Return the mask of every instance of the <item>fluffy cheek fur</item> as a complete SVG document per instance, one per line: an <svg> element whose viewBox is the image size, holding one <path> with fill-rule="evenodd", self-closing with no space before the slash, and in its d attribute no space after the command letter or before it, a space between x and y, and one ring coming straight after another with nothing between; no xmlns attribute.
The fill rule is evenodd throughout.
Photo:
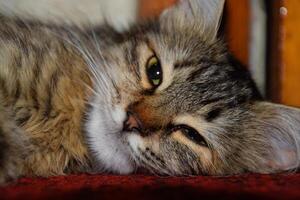
<svg viewBox="0 0 300 200"><path fill-rule="evenodd" d="M151 172L155 174L174 175L178 175L199 174L204 172L205 170L201 164L196 154L192 151L186 146L179 143L175 140L171 138L167 138L162 136L158 133L151 136L143 137L137 134L128 134L128 142L134 158L138 166L143 167L147 169ZM184 154L186 156L180 156Z"/></svg>
<svg viewBox="0 0 300 200"><path fill-rule="evenodd" d="M116 106L109 108L103 108L101 104L97 103L97 98L93 104L94 104L90 110L86 126L87 132L87 137L88 145L93 156L97 164L97 171L110 171L122 174L127 174L132 172L135 168L134 163L129 152L129 148L125 139L124 133L122 133L123 123L126 117L125 111L120 107Z"/></svg>

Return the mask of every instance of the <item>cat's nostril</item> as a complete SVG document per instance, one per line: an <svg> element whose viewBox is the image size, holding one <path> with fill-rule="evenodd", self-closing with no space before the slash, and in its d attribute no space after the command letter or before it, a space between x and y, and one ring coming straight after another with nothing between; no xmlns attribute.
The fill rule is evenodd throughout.
<svg viewBox="0 0 300 200"><path fill-rule="evenodd" d="M127 112L127 116L123 124L123 131L135 131L135 130L140 132L142 128L141 123L137 117L132 113L131 112Z"/></svg>

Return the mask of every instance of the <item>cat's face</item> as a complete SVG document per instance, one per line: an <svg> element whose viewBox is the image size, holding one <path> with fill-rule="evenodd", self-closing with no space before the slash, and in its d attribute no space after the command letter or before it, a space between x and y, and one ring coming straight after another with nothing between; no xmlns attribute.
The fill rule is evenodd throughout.
<svg viewBox="0 0 300 200"><path fill-rule="evenodd" d="M92 104L87 123L87 135L89 146L96 160L101 168L110 171L121 173L130 173L138 167L144 167L155 173L178 175L203 174L229 174L247 171L268 172L272 170L277 170L279 164L269 163L269 158L274 154L272 144L267 143L272 138L263 132L264 127L256 130L256 118L262 117L268 120L274 109L265 111L260 108L271 106L267 104L261 105L256 101L260 98L252 81L247 72L232 62L221 42L215 40L218 24L222 11L223 1L210 1L192 0L183 2L179 5L163 14L159 20L149 24L139 26L125 35L124 40L100 50L99 60L103 66L95 72L95 84L94 89L96 93L91 100Z"/></svg>

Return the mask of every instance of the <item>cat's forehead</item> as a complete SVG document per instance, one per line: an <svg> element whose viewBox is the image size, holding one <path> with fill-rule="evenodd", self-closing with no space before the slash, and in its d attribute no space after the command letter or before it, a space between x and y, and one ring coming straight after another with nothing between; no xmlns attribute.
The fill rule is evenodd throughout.
<svg viewBox="0 0 300 200"><path fill-rule="evenodd" d="M162 68L163 80L159 87L157 87L155 93L158 94L161 102L167 101L171 99L170 104L178 113L190 112L191 113L197 113L203 106L217 102L221 102L221 104L230 107L252 98L253 93L255 93L250 76L245 71L233 66L229 60L227 51L222 41L206 41L196 32L189 33L190 30L181 30L181 32L175 32L175 30L160 28L154 26L147 29L142 28L134 33L126 43L128 48L127 54L132 54L137 61L137 67L143 80L147 81L145 74L145 69L149 58L155 56L158 58Z"/></svg>
<svg viewBox="0 0 300 200"><path fill-rule="evenodd" d="M195 32L189 33L188 30L183 30L179 31L175 29L166 29L162 28L158 30L160 31L150 32L146 34L147 39L149 42L161 56L162 58L167 59L172 59L177 61L181 61L193 57L199 57L208 53L212 54L213 52L217 50L215 47L211 46L209 41L205 41L205 39L199 33ZM222 48L222 45L220 43L219 48Z"/></svg>
<svg viewBox="0 0 300 200"><path fill-rule="evenodd" d="M161 51L161 53L171 54L179 59L185 56L190 56L194 54L205 54L209 53L211 54L219 50L224 50L222 43L215 40L209 40L200 32L193 28L178 29L176 26L167 26L158 20L153 20L146 23L137 24L133 26L126 32L120 35L123 39L119 40L136 44L146 44L150 45L155 48L156 51ZM218 46L213 44L218 43Z"/></svg>

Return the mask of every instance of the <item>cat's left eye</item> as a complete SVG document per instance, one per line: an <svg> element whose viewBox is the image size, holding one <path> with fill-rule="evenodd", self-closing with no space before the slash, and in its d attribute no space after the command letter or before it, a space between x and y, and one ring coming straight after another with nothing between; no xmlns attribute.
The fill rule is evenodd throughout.
<svg viewBox="0 0 300 200"><path fill-rule="evenodd" d="M182 132L182 134L190 140L199 145L203 146L208 147L208 145L206 141L203 136L199 133L194 128L184 125L180 125L178 129Z"/></svg>
<svg viewBox="0 0 300 200"><path fill-rule="evenodd" d="M148 61L146 65L146 73L149 81L151 85L155 88L159 86L162 82L162 70L161 65L157 57L156 56L152 56Z"/></svg>

